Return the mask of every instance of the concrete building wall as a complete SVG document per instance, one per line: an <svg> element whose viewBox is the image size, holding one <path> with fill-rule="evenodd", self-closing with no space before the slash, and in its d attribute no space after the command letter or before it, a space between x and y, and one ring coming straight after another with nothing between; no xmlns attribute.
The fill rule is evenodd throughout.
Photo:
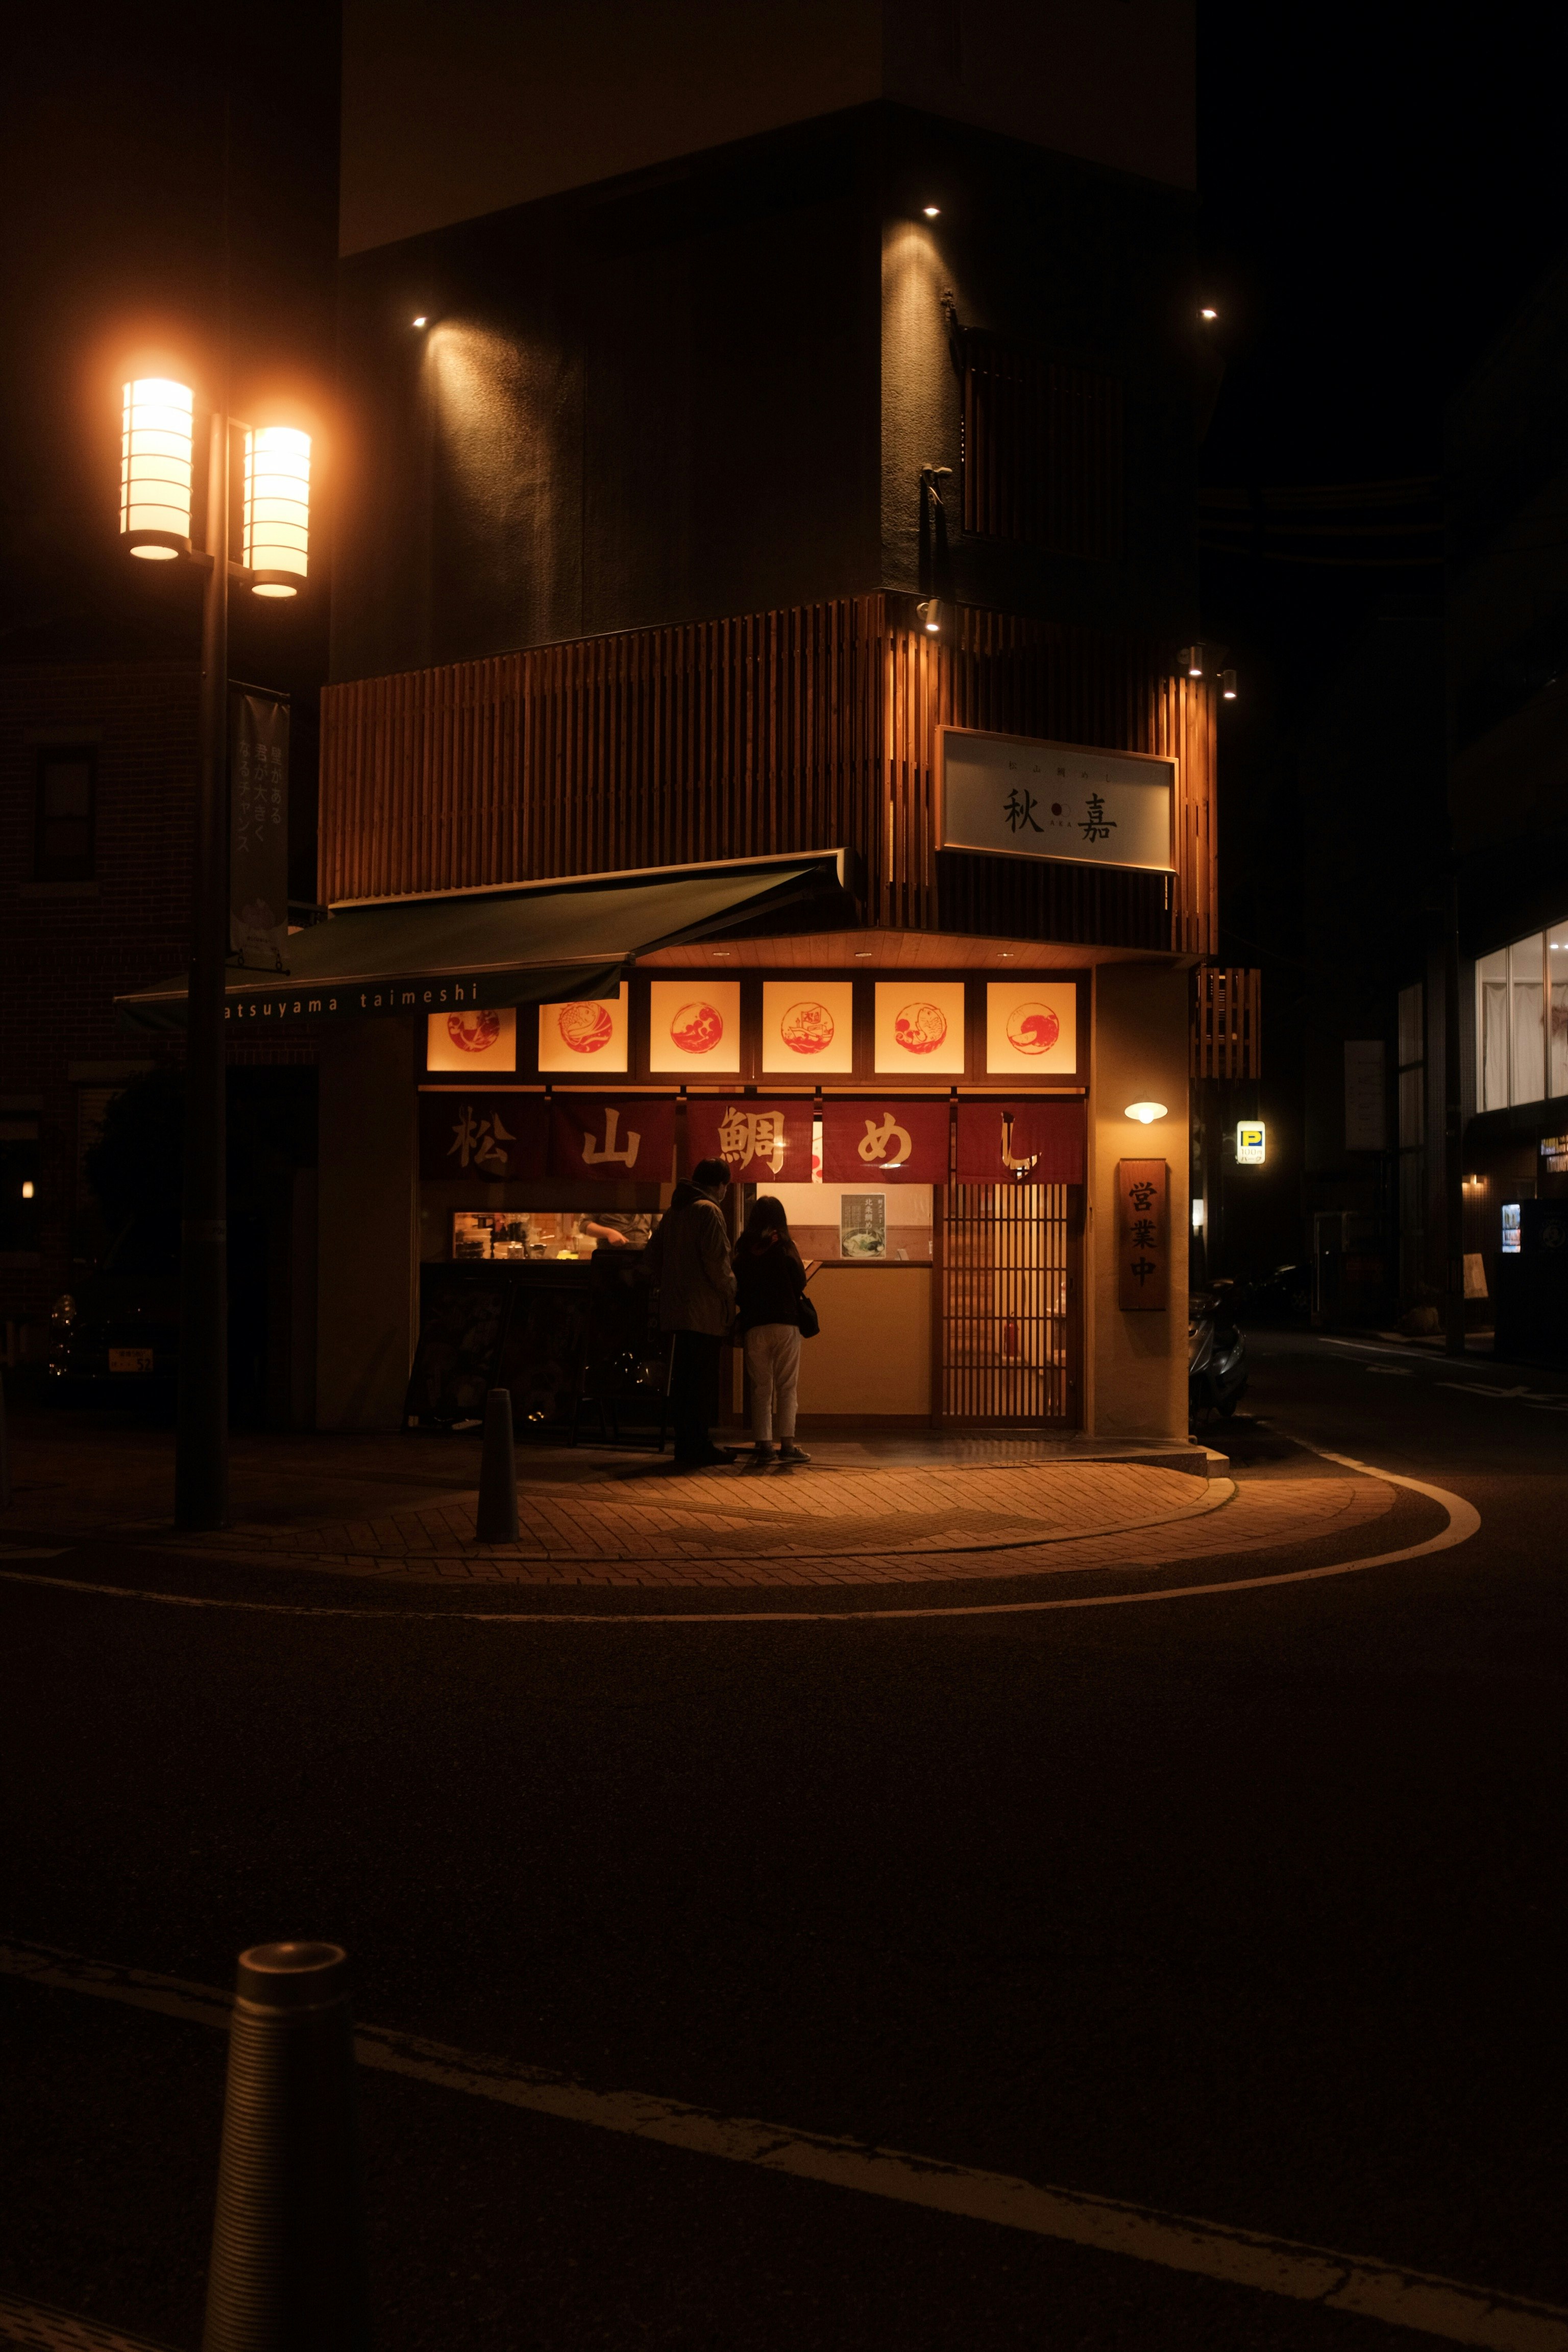
<svg viewBox="0 0 1568 2352"><path fill-rule="evenodd" d="M1088 1226L1085 1247L1085 1430L1099 1439L1180 1440L1187 1432L1187 1322L1189 974L1180 966L1103 965L1096 971L1093 1068L1091 1073ZM1165 1159L1169 1169L1171 1276L1167 1310L1125 1312L1116 1304L1116 1168L1121 1159ZM1143 1099L1164 1102L1169 1116L1148 1127L1125 1118L1125 1106Z"/></svg>
<svg viewBox="0 0 1568 2352"><path fill-rule="evenodd" d="M332 676L352 678L611 632L809 603L877 585L878 242L862 121L857 117L795 133L785 145L729 150L658 181L537 204L349 262L342 272L342 366L356 427L339 456Z"/></svg>
<svg viewBox="0 0 1568 2352"><path fill-rule="evenodd" d="M786 6L733 0L679 0L653 11L641 0L576 0L565 9L537 0L348 0L344 9L341 249L345 256L884 98L1127 173L1189 188L1194 184L1194 10L1191 0L1140 0L1135 9L1083 0L805 0Z"/></svg>
<svg viewBox="0 0 1568 2352"><path fill-rule="evenodd" d="M321 1048L318 1200L319 1275L317 1314L316 1426L344 1431L392 1430L400 1426L417 1327L417 1167L413 1024L401 1018L356 1020L323 1034Z"/></svg>
<svg viewBox="0 0 1568 2352"><path fill-rule="evenodd" d="M998 610L1151 634L1174 646L1192 631L1196 322L1188 294L1193 209L1185 194L898 106L879 103L689 158L666 173L542 200L352 258L342 268L342 369L356 427L336 455L332 675L342 681L612 632L679 625L919 584L920 469L948 465L952 596ZM951 320L1116 387L1119 543L1095 559L1003 534L963 533L961 480L964 347Z"/></svg>

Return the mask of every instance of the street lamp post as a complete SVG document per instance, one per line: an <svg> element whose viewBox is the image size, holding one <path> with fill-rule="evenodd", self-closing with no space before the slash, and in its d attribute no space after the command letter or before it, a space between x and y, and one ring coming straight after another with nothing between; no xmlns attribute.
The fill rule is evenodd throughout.
<svg viewBox="0 0 1568 2352"><path fill-rule="evenodd" d="M185 560L203 570L199 765L193 846L191 959L188 978L182 1219L181 1328L176 1429L175 1521L182 1528L203 1529L225 1525L228 1506L225 985L229 950L227 764L229 588L236 576L264 598L292 596L305 575L308 556L309 437L286 427L246 428L243 563L232 562L229 551L231 419L219 408L209 416L205 547L198 553L190 543L195 399L187 387L166 379L139 379L124 387L121 472L121 537L130 553L148 560Z"/></svg>

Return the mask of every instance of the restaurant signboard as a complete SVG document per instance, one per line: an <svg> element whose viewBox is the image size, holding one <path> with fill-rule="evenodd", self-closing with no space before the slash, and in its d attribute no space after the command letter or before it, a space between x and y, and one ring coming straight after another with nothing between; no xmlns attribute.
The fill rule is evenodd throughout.
<svg viewBox="0 0 1568 2352"><path fill-rule="evenodd" d="M1131 867L1164 873L1173 871L1173 826L1176 762L1172 759L943 726L938 731L936 844L939 850Z"/></svg>

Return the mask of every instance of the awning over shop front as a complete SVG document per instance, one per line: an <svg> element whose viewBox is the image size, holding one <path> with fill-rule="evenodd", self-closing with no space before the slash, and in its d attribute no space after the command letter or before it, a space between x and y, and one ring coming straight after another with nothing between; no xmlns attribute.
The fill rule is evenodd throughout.
<svg viewBox="0 0 1568 2352"><path fill-rule="evenodd" d="M752 928L762 920L771 931L855 920L846 851L825 852L550 881L516 887L345 904L289 939L290 972L275 975L233 966L226 982L226 1017L231 1022L336 1019L613 995L634 959L650 950ZM187 986L184 975L116 998L121 1025L142 1030L180 1029L185 1024Z"/></svg>

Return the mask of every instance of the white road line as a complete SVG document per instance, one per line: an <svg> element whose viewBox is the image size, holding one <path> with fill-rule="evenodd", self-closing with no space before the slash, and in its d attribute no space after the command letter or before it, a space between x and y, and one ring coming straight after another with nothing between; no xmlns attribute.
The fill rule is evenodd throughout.
<svg viewBox="0 0 1568 2352"><path fill-rule="evenodd" d="M0 1569L0 1580L170 1607L302 1618L524 1625L733 1624L803 1624L1026 1615L1089 1608L1139 1606L1189 1598L1209 1597L1332 1579L1431 1555L1466 1541L1480 1526L1479 1514L1461 1497L1443 1488L1341 1456L1298 1439L1309 1450L1361 1473L1415 1491L1437 1502L1447 1513L1447 1525L1434 1537L1402 1549L1300 1570L1156 1590L1012 1601L815 1611L741 1609L726 1612L655 1610L611 1612L425 1610L258 1601L223 1596L196 1596ZM1283 1545L1320 1538L1284 1538Z"/></svg>
<svg viewBox="0 0 1568 2352"><path fill-rule="evenodd" d="M1433 1354L1417 1359L1424 1370L1436 1370L1438 1365L1450 1371L1464 1370L1463 1380L1432 1380L1430 1385L1454 1389L1463 1393L1493 1395L1521 1401L1536 1409L1568 1411L1568 1391L1537 1391L1526 1385L1503 1389L1489 1379L1486 1367L1465 1368L1445 1354ZM1319 1335L1318 1343L1362 1353L1405 1354L1405 1349ZM1365 1370L1384 1371L1394 1368L1368 1365ZM1405 1370L1415 1377L1415 1365L1405 1365Z"/></svg>
<svg viewBox="0 0 1568 2352"><path fill-rule="evenodd" d="M1280 1433L1328 1462L1419 1494L1444 1508L1447 1523L1436 1535L1402 1549L1311 1568L1152 1591L1000 1602L809 1611L789 1610L574 1612L386 1609L251 1601L225 1596L194 1596L0 1568L0 1580L170 1607L301 1618L505 1624L802 1624L1025 1615L1091 1608L1130 1606L1239 1592L1332 1579L1434 1554L1464 1543L1480 1528L1480 1515L1466 1499L1449 1490L1330 1451L1292 1432Z"/></svg>
<svg viewBox="0 0 1568 2352"><path fill-rule="evenodd" d="M1353 2312L1490 2352L1568 2352L1568 2310L1371 2259L840 2137L803 2131L647 2095L596 2090L566 2075L378 2028L360 2027L355 2048L361 2064L556 2118L1082 2246L1336 2310ZM230 2001L220 1990L17 1940L0 1941L0 1970L41 1985L113 2000L210 2027L226 2028Z"/></svg>

